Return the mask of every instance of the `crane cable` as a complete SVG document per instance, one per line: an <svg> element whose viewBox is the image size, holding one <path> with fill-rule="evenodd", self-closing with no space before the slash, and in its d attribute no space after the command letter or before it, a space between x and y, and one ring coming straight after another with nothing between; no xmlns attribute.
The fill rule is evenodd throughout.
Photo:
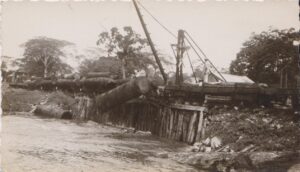
<svg viewBox="0 0 300 172"><path fill-rule="evenodd" d="M187 56L192 70L193 75L195 79L196 84L197 83L197 79L193 66L191 62L190 56L189 55L187 50L186 52ZM176 54L174 49L172 45L171 44L171 48L174 55L176 58ZM185 47L185 42L184 45Z"/></svg>
<svg viewBox="0 0 300 172"><path fill-rule="evenodd" d="M206 60L208 60L208 61L210 64L217 72L222 78L225 82L227 82L225 78L224 77L213 64L207 57L200 47L199 46L193 39L189 34L189 33L185 31L185 32L187 35L196 46L200 51L202 53Z"/></svg>
<svg viewBox="0 0 300 172"><path fill-rule="evenodd" d="M188 51L186 51L187 56L192 70L194 78L195 78L195 82L197 83L197 78L192 64ZM185 44L184 42L184 46L187 46Z"/></svg>
<svg viewBox="0 0 300 172"><path fill-rule="evenodd" d="M137 2L151 17L164 29L171 35L176 39L177 39L177 36L173 33L165 26L155 17L154 16L151 12L138 1ZM188 36L197 47L204 56L210 63L212 65L222 78L226 81L225 79L219 72L216 68L207 57L201 49L195 42L187 32L185 30L185 34L186 32ZM188 39L186 39L189 43L189 44L193 49L197 55L204 64L205 66L205 62L198 53L191 43ZM188 53L187 51L187 53L188 59L192 69L192 71L196 81L197 83L195 72L192 65L190 57ZM173 52L176 58L176 55L172 47L171 45L171 47Z"/></svg>
<svg viewBox="0 0 300 172"><path fill-rule="evenodd" d="M173 33L165 26L155 17L151 14L151 12L144 7L139 1L137 1L138 3L150 16L162 27L171 35L175 38L177 39L177 36Z"/></svg>
<svg viewBox="0 0 300 172"><path fill-rule="evenodd" d="M194 46L191 44L190 40L186 38L186 39L188 43L194 51L198 57L202 62L204 65L205 63L205 62L200 55L196 50Z"/></svg>

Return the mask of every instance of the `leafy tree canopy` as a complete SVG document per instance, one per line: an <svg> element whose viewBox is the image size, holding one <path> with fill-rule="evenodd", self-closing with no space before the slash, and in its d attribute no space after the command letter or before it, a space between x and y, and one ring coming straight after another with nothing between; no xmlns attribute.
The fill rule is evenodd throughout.
<svg viewBox="0 0 300 172"><path fill-rule="evenodd" d="M243 43L243 46L238 54L237 53L236 59L231 62L230 69L230 73L234 74L243 75L247 75L252 79L257 82L261 82L269 84L278 84L280 81L280 76L282 72L286 72L290 84L295 80L294 77L298 72L297 62L298 60L297 49L292 45L293 40L298 39L298 34L293 28L281 30L271 28L267 31L265 31L258 34L254 33L251 35L250 39Z"/></svg>
<svg viewBox="0 0 300 172"><path fill-rule="evenodd" d="M122 65L120 59L116 57L101 57L95 60L91 59L85 59L80 65L79 70L80 74L84 76L86 74L90 72L108 72L112 74L112 75L116 75L120 80L122 77L122 71L121 69ZM150 58L151 54L147 53L142 53L138 55L138 58L134 57L129 57L128 60L128 65L126 66L130 66L132 67L127 67L126 73L127 77L130 77L135 76L136 72L139 71L143 70L147 73L149 72L150 68L148 67L152 66L156 70L157 66L155 62L151 59ZM137 59L132 59L135 58Z"/></svg>
<svg viewBox="0 0 300 172"><path fill-rule="evenodd" d="M97 43L98 46L102 47L107 50L108 56L113 56L118 58L121 62L121 66L123 78L133 75L135 70L139 70L142 66L143 69L147 64L154 64L153 60L149 58L149 54L145 53L145 51L142 51L148 43L147 39L143 38L138 34L134 32L132 28L128 26L124 27L123 28L122 32L116 27L111 28L110 32L104 32L100 33Z"/></svg>
<svg viewBox="0 0 300 172"><path fill-rule="evenodd" d="M24 47L24 55L23 53L24 58L22 60L22 68L31 75L42 76L46 77L50 75L63 73L67 73L71 72L71 67L65 63L64 64L60 58L65 56L63 55L65 55L62 50L65 46L72 45L72 43L63 40L59 40L51 38L43 37L38 37L29 40L22 45L20 46Z"/></svg>
<svg viewBox="0 0 300 172"><path fill-rule="evenodd" d="M80 65L79 70L80 74L84 76L85 75L90 72L109 72L113 75L121 76L121 72L120 70L121 64L120 60L116 57L101 57L95 60L89 59L85 59Z"/></svg>

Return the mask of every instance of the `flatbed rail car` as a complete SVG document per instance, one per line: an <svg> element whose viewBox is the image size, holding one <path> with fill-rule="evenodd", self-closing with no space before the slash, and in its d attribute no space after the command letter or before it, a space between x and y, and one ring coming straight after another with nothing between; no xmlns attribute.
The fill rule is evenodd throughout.
<svg viewBox="0 0 300 172"><path fill-rule="evenodd" d="M250 84L252 85L244 84L205 84L201 86L197 85L180 85L182 86L174 85L166 85L163 91L163 96L167 98L172 98L183 101L180 103L188 102L201 104L205 102L223 103L236 104L245 103L243 104L264 105L269 105L273 101L284 103L289 96L294 101L293 104L296 103L295 97L297 97L299 93L298 89L286 88L278 88L262 87L256 84Z"/></svg>
<svg viewBox="0 0 300 172"><path fill-rule="evenodd" d="M75 92L94 93L102 93L107 91L111 89L128 81L129 80L124 80L120 79L116 80L108 78L103 77L99 77L97 78L84 78L77 80L69 79L65 79L47 80L45 79L29 81L21 83L9 83L10 88L11 87L18 88L30 89L32 90L37 89L41 90L50 91L59 90L72 92L77 93Z"/></svg>

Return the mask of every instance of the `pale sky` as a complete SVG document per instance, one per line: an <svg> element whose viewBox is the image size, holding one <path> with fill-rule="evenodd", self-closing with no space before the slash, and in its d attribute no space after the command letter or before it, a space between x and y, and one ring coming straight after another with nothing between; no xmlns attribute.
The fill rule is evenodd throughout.
<svg viewBox="0 0 300 172"><path fill-rule="evenodd" d="M183 29L190 33L214 64L219 67L229 67L230 62L235 58L244 41L248 39L252 32L260 32L266 30L271 26L275 28L281 29L293 27L299 29L299 22L298 15L299 9L297 1L274 0L270 0L262 2L240 2L233 1L221 2L211 1L199 2L195 0L191 2L181 2L177 1L171 2L163 1L141 0L140 2L157 18L174 33L177 34L178 29ZM2 9L2 55L12 56L18 58L22 57L23 50L19 45L30 39L39 36L45 36L69 41L75 43L79 49L84 49L90 47L96 47L96 43L99 33L115 26L119 27L128 26L132 26L134 30L143 36L145 35L143 31L132 2L118 2L107 1L103 2L4 2ZM176 40L164 30L141 8L142 13L157 49L163 53L173 55L169 44L176 43ZM193 63L197 58L193 57Z"/></svg>

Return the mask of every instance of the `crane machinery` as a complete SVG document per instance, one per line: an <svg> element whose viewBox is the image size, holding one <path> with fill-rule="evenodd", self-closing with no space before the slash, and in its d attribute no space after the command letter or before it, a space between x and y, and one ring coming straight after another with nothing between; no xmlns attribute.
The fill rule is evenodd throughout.
<svg viewBox="0 0 300 172"><path fill-rule="evenodd" d="M161 98L170 102L174 101L178 102L180 99L181 103L200 104L212 102L231 103L238 104L242 103L251 105L255 104L264 105L270 105L271 101L285 100L288 97L293 96L297 96L298 92L296 88L283 88L263 87L255 83L229 83L223 75L207 57L189 33L183 29L179 30L177 36L171 33L173 36L177 38L177 44L172 44L171 46L175 56L176 61L175 84L169 84L168 79L153 43L139 7L140 4L162 27L170 33L170 31L164 26L137 0L133 0L133 3L139 18L141 24L147 38L153 54L157 63L165 83ZM189 59L192 70L193 68L188 52L188 48L191 48L199 58L204 67L204 77L200 79L203 81L202 84L187 84L183 83L183 57L186 52ZM214 76L219 81L218 84L211 84L208 79L210 75ZM196 83L199 82L193 70L193 73Z"/></svg>

